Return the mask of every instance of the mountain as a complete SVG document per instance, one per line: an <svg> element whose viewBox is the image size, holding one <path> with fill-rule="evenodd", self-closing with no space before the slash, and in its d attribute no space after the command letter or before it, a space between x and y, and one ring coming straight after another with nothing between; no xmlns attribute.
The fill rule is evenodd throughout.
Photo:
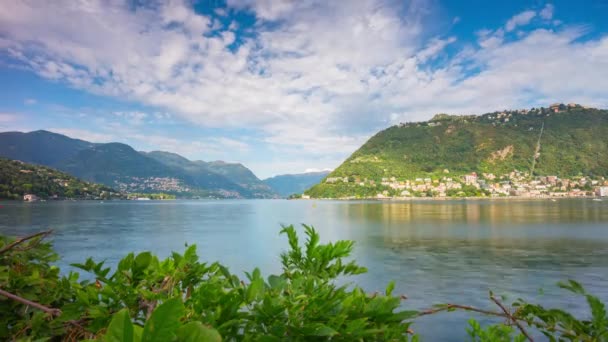
<svg viewBox="0 0 608 342"><path fill-rule="evenodd" d="M81 140L75 139L59 134L42 130L27 133L17 132L8 132L0 133L0 155L6 158L20 160L25 162L32 163L54 167L59 165L66 160L72 158L79 152L84 149L90 148L96 145L92 143Z"/></svg>
<svg viewBox="0 0 608 342"><path fill-rule="evenodd" d="M0 158L0 199L22 199L25 194L32 194L44 199L53 198L94 199L105 199L121 196L116 191L108 187L102 185L86 182L69 175L48 167L40 166L26 163L19 161Z"/></svg>
<svg viewBox="0 0 608 342"><path fill-rule="evenodd" d="M269 198L273 198L277 197L273 190L266 184L253 174L253 172L241 164L239 163L229 163L221 161L206 162L202 161L196 161L196 163L214 172L224 176L244 188L250 191L256 197Z"/></svg>
<svg viewBox="0 0 608 342"><path fill-rule="evenodd" d="M37 131L29 133L11 132L0 133L0 156L32 163L54 167L77 177L93 182L98 182L126 192L163 192L187 197L191 196L233 198L268 198L278 196L249 170L240 164L226 164L218 165L214 162L208 163L200 161L194 162L174 153L156 151L147 153L137 151L128 145L119 143L96 144L46 131ZM237 177L240 173L247 177Z"/></svg>
<svg viewBox="0 0 608 342"><path fill-rule="evenodd" d="M118 143L108 143L106 144L100 144L87 149L82 150L72 157L63 161L61 168L67 172L92 181L104 183L105 184L136 177L143 178L169 176L171 177L178 176L178 172L165 165L138 152L126 144Z"/></svg>
<svg viewBox="0 0 608 342"><path fill-rule="evenodd" d="M313 172L297 174L289 174L279 175L263 180L270 188L283 197L287 197L294 194L302 194L305 190L318 183L330 173L329 171L322 171L320 172Z"/></svg>
<svg viewBox="0 0 608 342"><path fill-rule="evenodd" d="M238 163L228 163L220 161L209 162L201 161L191 161L177 154L163 151L154 151L146 153L146 155L159 161L168 166L183 169L205 186L210 188L219 187L225 189L239 192L251 198L274 198L278 196L246 167Z"/></svg>
<svg viewBox="0 0 608 342"><path fill-rule="evenodd" d="M400 124L381 131L367 141L321 183L305 192L312 197L370 197L384 191L393 191L387 186L390 182L407 184L427 179L436 183L447 177L460 182L462 176L469 173L473 176L487 174L490 181L508 179L503 175L516 171L524 177L532 177L553 175L564 179L581 176L598 177L608 177L608 111L574 105L555 104L548 108L534 108L530 110L500 111L477 116L473 115L437 115L430 121Z"/></svg>

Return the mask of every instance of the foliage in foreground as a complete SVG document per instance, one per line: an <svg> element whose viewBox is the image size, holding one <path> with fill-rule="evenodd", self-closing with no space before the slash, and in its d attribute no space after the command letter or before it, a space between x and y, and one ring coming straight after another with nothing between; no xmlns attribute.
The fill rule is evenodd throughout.
<svg viewBox="0 0 608 342"><path fill-rule="evenodd" d="M336 286L335 279L366 272L365 268L346 260L354 246L350 240L320 245L318 233L312 228L305 225L306 242L300 242L294 228L290 225L281 231L288 237L289 249L281 255L283 270L281 274L263 278L258 269L246 274L246 280L240 279L219 263L203 263L198 260L195 246L189 246L183 254L174 253L163 261L148 252L128 255L121 260L114 271L90 259L74 266L93 275L95 280L79 280L76 272L61 277L58 268L50 264L58 259L49 244L41 240L51 232L44 232L16 240L0 236L0 340L79 340L90 339L106 341L304 341L312 340L341 341L397 341L418 340L409 327L416 317L445 311L468 310L505 318L505 323L484 327L472 319L467 332L473 341L522 341L531 337L527 329L544 333L550 340L581 341L608 341L608 321L604 304L573 281L561 286L586 298L591 308L591 320L581 320L562 310L549 309L520 300L508 309L491 294L491 298L502 310L493 312L462 305L447 304L422 312L402 310L402 298L392 295L394 284L390 282L384 294L369 295L357 286Z"/></svg>

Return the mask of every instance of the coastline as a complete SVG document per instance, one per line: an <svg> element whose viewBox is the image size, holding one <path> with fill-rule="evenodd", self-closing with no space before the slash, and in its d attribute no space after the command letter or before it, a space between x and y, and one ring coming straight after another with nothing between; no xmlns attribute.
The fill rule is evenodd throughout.
<svg viewBox="0 0 608 342"><path fill-rule="evenodd" d="M530 200L539 201L567 199L569 200L574 199L583 199L592 200L597 199L601 201L605 199L608 200L608 197L590 196L580 196L540 197L508 196L510 197L401 197L381 198L373 197L351 198L295 198L290 200L307 200L312 201L316 200L327 201L376 201L389 202L393 201L397 202L414 201L446 201L469 200L489 200L512 201L528 201Z"/></svg>

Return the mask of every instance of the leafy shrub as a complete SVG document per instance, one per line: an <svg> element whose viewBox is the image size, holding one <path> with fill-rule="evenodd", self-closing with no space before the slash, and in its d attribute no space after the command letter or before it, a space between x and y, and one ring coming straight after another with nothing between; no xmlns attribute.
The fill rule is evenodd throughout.
<svg viewBox="0 0 608 342"><path fill-rule="evenodd" d="M209 341L218 340L220 335L227 340L245 341L314 340L350 341L355 340L383 340L408 341L409 319L416 315L416 311L398 311L402 299L391 294L394 284L389 284L385 294L369 296L359 287L338 286L333 282L336 278L362 273L367 270L353 262L343 261L352 251L353 243L347 240L320 245L318 233L311 227L305 226L307 240L301 245L294 228L290 226L281 230L288 238L290 249L282 255L283 273L263 279L258 269L246 274L248 281L242 281L218 263L199 263L195 245L188 247L183 255L176 253L162 261L148 252L128 255L120 261L113 273L102 262L98 263L89 258L85 263L72 265L94 275L95 281L79 281L75 273L59 279L59 270L48 264L57 258L48 245L33 240L32 248L12 249L2 256L2 269L10 273L10 279L2 278L1 288L17 295L60 310L62 315L48 320L44 312L33 310L16 301L4 300L0 320L6 329L0 332L0 339L60 337L77 339L100 338L111 341L188 340L197 336L207 336ZM2 237L2 245L7 245L10 241ZM11 314L21 311L20 315Z"/></svg>
<svg viewBox="0 0 608 342"><path fill-rule="evenodd" d="M502 310L494 312L463 305L446 304L430 310L418 312L401 309L402 298L393 295L394 283L389 283L384 294L369 295L357 286L337 285L335 279L367 272L365 268L346 260L353 248L353 241L343 241L321 244L318 233L311 227L304 225L306 240L302 244L292 225L280 231L288 238L289 249L281 255L282 273L263 278L259 269L246 274L246 280L241 280L220 264L199 262L195 246L189 246L183 254L174 253L163 261L148 252L128 255L120 261L114 271L90 259L74 266L91 274L95 279L80 281L77 273L61 276L58 268L50 264L58 259L50 245L42 240L51 232L44 232L16 240L0 236L0 340L94 340L131 342L148 341L250 341L399 341L417 340L410 327L416 317L445 311L466 310L505 318L505 323L484 327L472 319L467 330L472 341L521 341L531 338L525 327L544 334L552 341L608 341L608 320L604 304L573 281L560 286L585 298L591 309L591 319L581 320L562 310L546 308L519 300L508 309L490 293L490 297Z"/></svg>

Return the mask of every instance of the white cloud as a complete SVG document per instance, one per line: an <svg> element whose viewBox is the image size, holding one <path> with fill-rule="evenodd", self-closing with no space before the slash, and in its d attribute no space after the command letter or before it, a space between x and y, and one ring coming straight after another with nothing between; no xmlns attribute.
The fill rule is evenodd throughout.
<svg viewBox="0 0 608 342"><path fill-rule="evenodd" d="M429 59L437 56L439 52L441 52L447 45L452 43L456 41L456 37L450 37L447 39L434 39L428 44L426 48L420 51L416 55L419 60L423 62Z"/></svg>
<svg viewBox="0 0 608 342"><path fill-rule="evenodd" d="M33 105L37 103L37 100L32 98L28 98L24 100L24 104L27 105Z"/></svg>
<svg viewBox="0 0 608 342"><path fill-rule="evenodd" d="M544 8L539 12L540 17L546 20L550 20L553 18L554 10L554 6L551 4L546 4Z"/></svg>
<svg viewBox="0 0 608 342"><path fill-rule="evenodd" d="M157 112L155 113L154 114L155 118L160 119L170 119L171 117L172 116L168 113L164 112Z"/></svg>
<svg viewBox="0 0 608 342"><path fill-rule="evenodd" d="M235 10L248 10L256 15L257 23L250 29L256 33L240 37L238 47L234 47L236 24L225 27L215 18L197 14L185 3L173 2L135 9L114 2L92 1L85 3L64 0L50 3L9 2L0 13L0 50L37 74L90 92L134 101L155 109L148 114L135 111L121 112L122 119L134 125L162 119L183 120L204 127L233 128L249 132L283 158L254 165L265 173L297 172L314 165L333 168L376 131L389 123L427 119L437 112L458 113L480 113L500 109L544 105L553 100L608 107L608 36L584 41L582 31L563 24L559 30L536 29L511 38L509 32L528 24L537 14L533 11L525 11L511 18L505 26L479 32L478 46L462 43L458 38L440 34L428 35L426 21L433 8L425 1L368 0L336 1L275 1L229 0L230 10L221 12L222 17ZM192 156L207 150L214 156L227 156L233 150L256 156L256 147L244 140L227 138L186 142L174 137L139 134L140 141ZM554 9L547 5L539 14L545 20ZM444 52L450 43L450 55Z"/></svg>
<svg viewBox="0 0 608 342"><path fill-rule="evenodd" d="M113 114L118 117L127 120L130 124L135 125L141 125L148 116L149 115L145 113L140 111L115 111Z"/></svg>
<svg viewBox="0 0 608 342"><path fill-rule="evenodd" d="M536 12L532 10L529 10L522 12L512 17L505 25L506 31L513 31L516 27L521 26L527 25L536 15Z"/></svg>
<svg viewBox="0 0 608 342"><path fill-rule="evenodd" d="M334 170L330 168L318 169L320 168L308 168L306 169L305 169L304 173L308 173L319 172L326 171L330 172Z"/></svg>
<svg viewBox="0 0 608 342"><path fill-rule="evenodd" d="M260 18L267 20L275 20L290 12L299 5L303 7L307 5L311 1L307 1L279 0L228 0L227 2L229 6L239 9L248 9L252 11Z"/></svg>

